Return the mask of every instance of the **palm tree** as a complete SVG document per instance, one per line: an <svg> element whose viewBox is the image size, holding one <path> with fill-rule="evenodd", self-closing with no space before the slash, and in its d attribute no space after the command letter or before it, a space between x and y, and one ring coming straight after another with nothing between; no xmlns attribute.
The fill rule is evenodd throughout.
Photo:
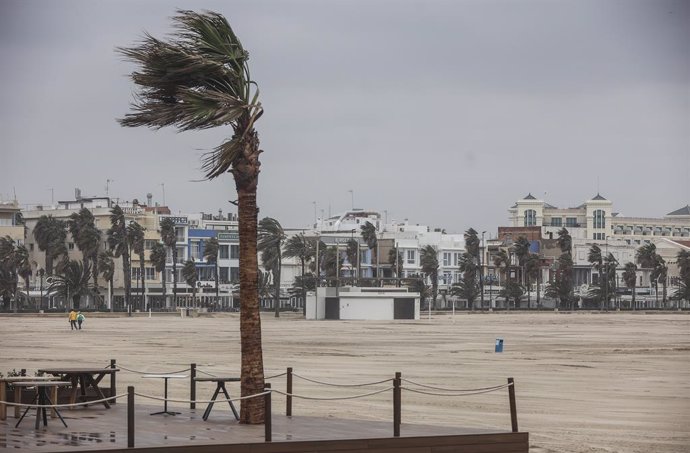
<svg viewBox="0 0 690 453"><path fill-rule="evenodd" d="M165 269L166 271L167 253L166 248L161 242L157 242L152 245L150 256L150 260L154 267L155 271L161 274L162 287L163 301L163 306L167 306L166 301L167 295L166 274Z"/></svg>
<svg viewBox="0 0 690 453"><path fill-rule="evenodd" d="M108 304L110 307L110 312L114 311L114 307L112 303L113 286L113 282L115 270L114 258L113 254L111 250L107 250L100 253L98 257L98 265L101 273L104 279L108 282L110 299Z"/></svg>
<svg viewBox="0 0 690 453"><path fill-rule="evenodd" d="M129 245L127 233L127 227L123 210L117 205L111 209L110 221L111 227L107 232L107 242L109 247L113 252L113 256L122 259L122 265L125 289L124 300L125 305L131 316L131 306L130 302L131 288L131 280L130 257Z"/></svg>
<svg viewBox="0 0 690 453"><path fill-rule="evenodd" d="M439 267L438 258L438 254L436 248L431 245L427 245L420 250L420 262L422 271L427 277L431 279L432 291L432 299L433 307L436 307L436 303L438 288L438 271Z"/></svg>
<svg viewBox="0 0 690 453"><path fill-rule="evenodd" d="M360 278L358 258L359 252L359 242L352 238L347 241L346 246L346 255L349 262L351 266L351 277L353 281L353 284L355 284L355 276Z"/></svg>
<svg viewBox="0 0 690 453"><path fill-rule="evenodd" d="M658 284L659 280L662 280L663 290L663 297L662 302L665 307L666 301L666 282L668 269L664 259L656 253L656 246L653 242L640 247L636 253L637 262L644 268L651 269L650 279L654 287L658 300Z"/></svg>
<svg viewBox="0 0 690 453"><path fill-rule="evenodd" d="M9 236L0 237L0 265L2 268L2 289L3 303L6 310L11 303L11 300L14 300L14 311L18 311L17 294L17 288L18 284L17 277L17 264L18 260L17 251L14 240Z"/></svg>
<svg viewBox="0 0 690 453"><path fill-rule="evenodd" d="M66 235L65 222L48 215L43 215L38 220L33 230L33 234L39 249L45 252L45 266L46 272L49 276L53 274L53 260L62 255L67 255L67 250L65 246Z"/></svg>
<svg viewBox="0 0 690 453"><path fill-rule="evenodd" d="M69 260L65 265L63 269L63 274L52 276L52 280L48 288L48 293L53 292L58 295L63 297L67 300L72 299L72 308L76 310L80 309L80 301L81 297L91 295L94 286L90 283L91 275L91 271L89 263L84 263L80 261L75 261Z"/></svg>
<svg viewBox="0 0 690 453"><path fill-rule="evenodd" d="M301 285L301 294L304 305L303 310L303 314L306 314L306 291L307 291L305 279L305 267L308 261L314 257L315 253L315 249L314 244L302 233L292 236L286 241L283 254L286 258L299 258L301 265L301 274L302 280Z"/></svg>
<svg viewBox="0 0 690 453"><path fill-rule="evenodd" d="M271 276L269 272L260 271L259 276L258 296L262 299L272 298L271 287Z"/></svg>
<svg viewBox="0 0 690 453"><path fill-rule="evenodd" d="M521 270L522 278L522 282L525 286L527 290L528 304L528 309L531 304L531 300L529 279L525 270L525 263L527 259L530 254L530 241L525 237L521 235L513 245L513 251L518 260L518 264Z"/></svg>
<svg viewBox="0 0 690 453"><path fill-rule="evenodd" d="M240 250L240 288L242 309L240 319L242 360L241 381L241 394L245 396L262 392L264 387L263 358L261 344L261 328L258 303L257 214L256 196L260 163L259 138L254 126L264 111L258 100L258 88L249 71L248 54L224 17L212 12L179 11L173 19L177 28L168 42L147 35L136 47L118 49L126 58L140 65L142 70L132 73L132 80L140 89L131 113L119 122L128 127L146 126L158 129L167 126L175 126L184 131L231 125L234 135L205 156L203 167L209 180L229 172L233 175L238 195ZM263 402L258 397L242 400L241 423L262 423L264 419Z"/></svg>
<svg viewBox="0 0 690 453"><path fill-rule="evenodd" d="M376 249L376 255L374 258L376 263L375 272L375 278L379 278L379 273L378 264L379 260L378 253L378 243L377 239L376 228L371 222L367 221L364 225L361 226L361 235L367 246L371 250Z"/></svg>
<svg viewBox="0 0 690 453"><path fill-rule="evenodd" d="M530 282L532 277L536 281L537 287L537 298L536 303L539 308L541 304L540 297L540 287L541 265L541 261L538 255L530 253L527 257L524 262L525 273L527 281L528 291L528 309L531 308L530 305L529 289L531 289L531 285Z"/></svg>
<svg viewBox="0 0 690 453"><path fill-rule="evenodd" d="M588 253L588 262L591 263L593 268L598 272L599 277L598 286L599 290L590 290L590 295L591 295L600 300L600 310L604 310L604 298L600 297L607 293L608 289L604 289L608 282L608 279L605 274L604 269L604 258L600 247L596 244L592 244Z"/></svg>
<svg viewBox="0 0 690 453"><path fill-rule="evenodd" d="M182 275L187 285L192 288L193 298L193 306L196 307L196 285L198 280L198 276L195 264L193 260L189 259L184 263L182 270Z"/></svg>
<svg viewBox="0 0 690 453"><path fill-rule="evenodd" d="M518 308L520 299L524 293L524 291L522 287L519 283L512 279L508 279L505 284L503 288L499 291L499 296L504 298L506 301L506 307L509 308L511 298L514 302L514 307Z"/></svg>
<svg viewBox="0 0 690 453"><path fill-rule="evenodd" d="M208 264L212 264L214 268L215 294L215 302L218 306L219 293L218 277L218 268L217 261L218 263L219 244L217 238L213 237L206 241L205 240L204 247L203 258Z"/></svg>
<svg viewBox="0 0 690 453"><path fill-rule="evenodd" d="M28 250L24 244L16 246L14 262L16 267L17 275L24 281L25 291L25 300L28 306L29 302L29 296L30 284L29 280L32 274L32 268ZM15 309L17 308L15 303Z"/></svg>
<svg viewBox="0 0 690 453"><path fill-rule="evenodd" d="M632 295L631 308L634 309L635 307L636 290L637 274L636 275L637 269L636 263L629 262L625 264L624 270L622 274L622 278L627 287L632 290Z"/></svg>
<svg viewBox="0 0 690 453"><path fill-rule="evenodd" d="M468 308L475 309L475 301L479 293L479 288L477 284L477 275L478 265L474 257L470 252L471 247L467 247L467 242L466 247L467 251L461 255L459 265L460 270L463 274L461 281L455 284L451 291L451 294L460 296L466 299L468 304Z"/></svg>
<svg viewBox="0 0 690 453"><path fill-rule="evenodd" d="M403 254L399 251L398 247L392 247L389 251L388 261L391 266L392 271L395 275L397 280L397 286L400 286L400 274L404 264L403 261Z"/></svg>
<svg viewBox="0 0 690 453"><path fill-rule="evenodd" d="M567 253L572 254L572 238L567 229L562 227L558 232L558 236L557 243L562 253Z"/></svg>
<svg viewBox="0 0 690 453"><path fill-rule="evenodd" d="M282 246L286 238L283 228L277 220L269 217L261 219L258 225L258 243L257 241L258 250L262 252L262 260L266 268L271 270L273 275L275 310L275 317L279 317L280 309L280 288L282 257Z"/></svg>
<svg viewBox="0 0 690 453"><path fill-rule="evenodd" d="M98 287L98 256L101 243L101 231L95 226L95 219L90 210L86 208L82 208L78 213L71 214L67 222L69 231L77 247L82 253L83 261L92 263L93 275L94 288L97 293Z"/></svg>
<svg viewBox="0 0 690 453"><path fill-rule="evenodd" d="M145 291L145 236L144 232L145 230L140 224L135 221L131 221L127 227L127 238L130 249L139 256L139 278L141 282L140 289L141 287L140 298L140 310L146 310Z"/></svg>
<svg viewBox="0 0 690 453"><path fill-rule="evenodd" d="M177 245L177 237L176 228L173 220L169 217L165 217L160 222L160 235L164 245L171 251L173 270L172 268L173 288L173 306L177 308Z"/></svg>

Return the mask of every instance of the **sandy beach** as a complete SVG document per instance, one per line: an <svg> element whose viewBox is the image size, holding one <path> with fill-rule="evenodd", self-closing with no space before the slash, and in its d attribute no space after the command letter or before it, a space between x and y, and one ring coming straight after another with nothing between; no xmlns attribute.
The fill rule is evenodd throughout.
<svg viewBox="0 0 690 453"><path fill-rule="evenodd" d="M265 369L267 375L282 373L290 365L299 376L335 383L361 383L390 378L399 370L405 379L432 386L467 389L505 383L510 375L515 379L520 430L530 432L531 452L689 452L690 436L690 314L598 313L487 313L481 314L439 314L413 322L306 321L289 314L277 319L267 313L262 318ZM23 368L32 373L38 368L52 366L105 366L114 357L122 367L141 372L166 372L187 368L191 362L208 373L237 375L239 367L239 315L220 314L184 319L167 315L124 317L89 316L82 331L70 331L67 317L1 316L0 372ZM403 391L403 422L511 430L506 389L498 392L468 396L432 396ZM335 402L295 399L293 412L300 415L391 420L391 392L369 397ZM294 394L323 397L358 395L386 385L370 388L329 387L295 378ZM118 374L118 391L133 384L139 393L162 394L160 381L141 378L141 374L124 370ZM189 398L188 382L171 382L170 398ZM494 353L495 338L504 338L504 353ZM272 380L274 388L285 389L284 377ZM281 411L285 400L279 396L274 404ZM200 396L212 391L202 386L198 391Z"/></svg>

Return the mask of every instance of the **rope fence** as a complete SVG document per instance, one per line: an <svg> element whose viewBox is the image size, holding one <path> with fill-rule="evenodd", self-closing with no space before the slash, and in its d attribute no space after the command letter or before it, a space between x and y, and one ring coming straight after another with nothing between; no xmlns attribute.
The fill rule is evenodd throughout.
<svg viewBox="0 0 690 453"><path fill-rule="evenodd" d="M272 392L286 398L285 416L292 417L292 398L310 401L340 401L366 398L392 391L393 403L393 437L400 437L402 398L402 391L429 396L442 397L460 397L483 394L499 391L508 388L512 432L518 432L517 414L515 396L515 386L513 378L508 378L505 384L484 387L460 389L426 384L403 378L401 372L396 372L394 378L383 379L371 382L359 383L337 383L318 380L294 373L292 367L288 367L287 371L263 378L268 380L286 376L285 391L271 388L271 383L265 383L263 391L254 394L232 398L225 389L225 382L239 381L239 377L221 377L211 372L199 369L195 363L184 369L170 372L158 373L136 370L116 364L115 360L111 358L110 365L105 368L119 369L142 375L148 374L171 375L190 371L190 399L167 398L167 376L166 380L166 393L164 397L135 392L134 387L129 385L125 394L117 394L116 387L115 372L110 373L110 397L94 400L65 404L25 404L18 402L0 401L0 407L33 408L39 410L77 407L110 402L114 403L121 398L127 396L128 448L134 447L134 401L135 397L165 402L167 412L167 402L189 404L190 409L195 409L197 403L209 405L204 416L204 421L214 403L229 403L234 411L232 403L257 398L264 398L265 422L265 440L270 443L272 436L271 405ZM344 396L315 396L296 393L292 389L294 377L315 384L339 388L359 388L393 383L383 388L364 393ZM196 380L217 383L217 388L211 400L196 399ZM227 398L217 398L221 388ZM196 378L198 373L209 378Z"/></svg>

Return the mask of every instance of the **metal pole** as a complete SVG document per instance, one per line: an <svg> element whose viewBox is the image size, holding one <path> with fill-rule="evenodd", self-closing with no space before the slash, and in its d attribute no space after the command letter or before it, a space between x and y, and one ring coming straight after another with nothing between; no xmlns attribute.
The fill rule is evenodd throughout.
<svg viewBox="0 0 690 453"><path fill-rule="evenodd" d="M292 403L293 381L293 368L288 366L287 371L286 400L286 416L292 416Z"/></svg>
<svg viewBox="0 0 690 453"><path fill-rule="evenodd" d="M127 430L128 448L134 448L135 444L135 426L134 395L134 386L128 386L127 391Z"/></svg>
<svg viewBox="0 0 690 453"><path fill-rule="evenodd" d="M487 231L482 231L482 236L481 249L479 255L480 277L480 307L483 311L484 305L484 284L483 259L482 259L484 252L484 236Z"/></svg>
<svg viewBox="0 0 690 453"><path fill-rule="evenodd" d="M116 395L116 372L112 372L110 375L110 395L108 396L112 397ZM111 358L110 362L110 366L111 370L116 368L116 360ZM114 399L109 403L112 404L116 404L117 400L118 399Z"/></svg>
<svg viewBox="0 0 690 453"><path fill-rule="evenodd" d="M320 238L318 234L316 234L316 257L315 255L316 264L315 275L316 273L315 288L315 319L318 320L318 288L320 284L320 275L319 250ZM305 303L306 305L306 300Z"/></svg>
<svg viewBox="0 0 690 453"><path fill-rule="evenodd" d="M272 442L272 425L271 402L271 383L266 383L264 387L264 391L269 391L264 397L264 405L265 415L264 413L265 421L264 423L265 427L265 442Z"/></svg>
<svg viewBox="0 0 690 453"><path fill-rule="evenodd" d="M509 399L511 418L512 432L518 432L518 426L516 406L515 393L515 387L513 378L509 376L508 380L509 388L508 386L509 393Z"/></svg>
<svg viewBox="0 0 690 453"><path fill-rule="evenodd" d="M400 437L401 413L401 372L395 372L395 378L393 381L393 408L394 412L393 416L394 432L394 437Z"/></svg>
<svg viewBox="0 0 690 453"><path fill-rule="evenodd" d="M195 409L196 405L195 401L196 399L196 370L197 365L193 362L190 366L191 370L190 377L190 409Z"/></svg>

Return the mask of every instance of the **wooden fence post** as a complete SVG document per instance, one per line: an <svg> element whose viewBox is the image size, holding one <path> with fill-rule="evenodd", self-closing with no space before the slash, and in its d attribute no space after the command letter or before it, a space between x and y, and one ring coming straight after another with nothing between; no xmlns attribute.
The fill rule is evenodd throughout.
<svg viewBox="0 0 690 453"><path fill-rule="evenodd" d="M128 386L127 391L127 444L128 448L134 448L135 444L135 416L134 401L135 393L134 386Z"/></svg>
<svg viewBox="0 0 690 453"><path fill-rule="evenodd" d="M193 362L190 366L191 370L190 377L190 409L195 409L196 405L195 401L196 399L196 380L195 382L196 374L196 369L197 365Z"/></svg>
<svg viewBox="0 0 690 453"><path fill-rule="evenodd" d="M288 366L287 371L287 377L286 381L287 383L286 394L287 392L286 401L286 416L292 416L292 402L293 380L293 374L292 376L293 368Z"/></svg>
<svg viewBox="0 0 690 453"><path fill-rule="evenodd" d="M393 381L393 409L394 437L400 437L401 413L401 372L395 372L395 378Z"/></svg>
<svg viewBox="0 0 690 453"><path fill-rule="evenodd" d="M271 384L266 382L264 390L269 392L264 396L265 414L264 413L265 421L265 442L272 442L272 425L271 402Z"/></svg>
<svg viewBox="0 0 690 453"><path fill-rule="evenodd" d="M110 397L112 397L116 395L117 394L116 389L116 374L117 373L113 372L110 375ZM111 358L110 362L110 366L111 370L116 368L116 360ZM114 399L109 403L112 404L116 404L117 400L118 399Z"/></svg>
<svg viewBox="0 0 690 453"><path fill-rule="evenodd" d="M515 395L515 389L514 380L511 376L508 379L509 388L508 386L511 418L512 432L518 432L518 426Z"/></svg>

